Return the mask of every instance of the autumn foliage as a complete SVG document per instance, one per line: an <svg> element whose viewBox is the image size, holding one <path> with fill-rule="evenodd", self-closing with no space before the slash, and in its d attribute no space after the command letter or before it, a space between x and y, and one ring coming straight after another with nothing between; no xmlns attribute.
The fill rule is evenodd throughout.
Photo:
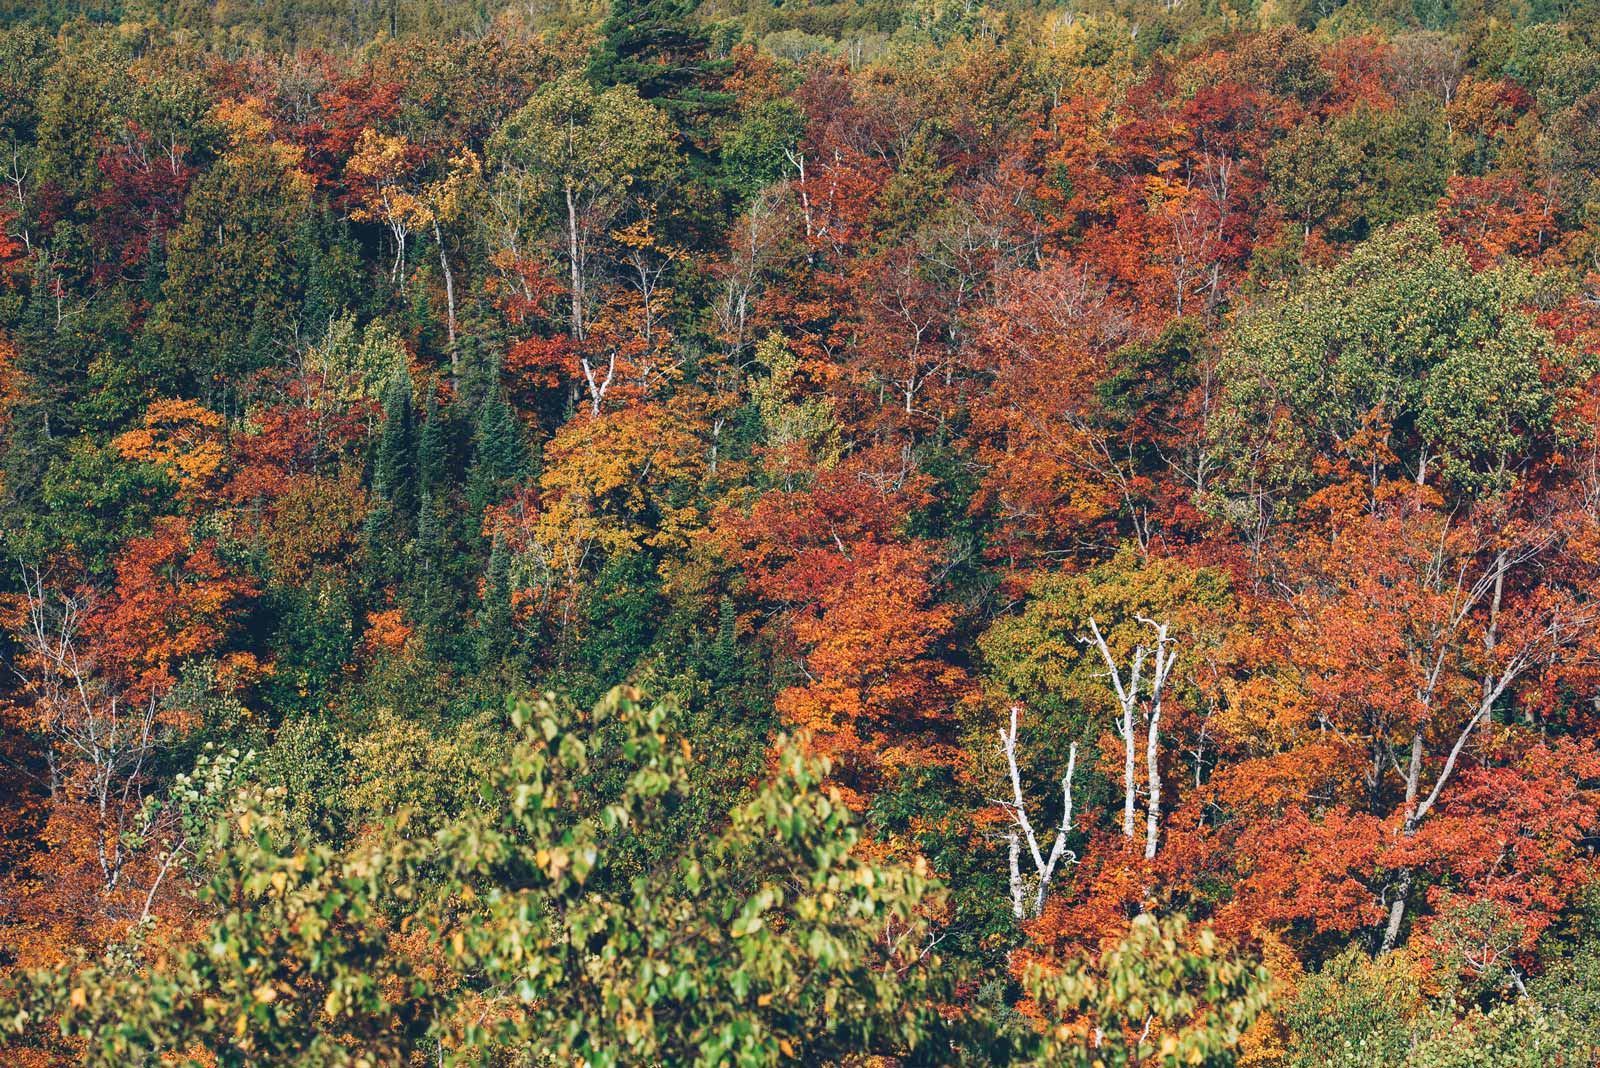
<svg viewBox="0 0 1600 1068"><path fill-rule="evenodd" d="M366 1040L398 1057L466 1058L480 1026L514 1048L557 1003L629 1032L629 1048L720 1063L1451 1065L1453 1030L1494 1064L1591 1064L1600 1043L1600 885L1600 59L1591 10L1432 5L872 4L370 5L54 5L25 24L0 11L0 990L56 991L79 1039L0 1024L28 1065L88 1058L124 998L222 1063L298 1064L290 1006L331 1065ZM514 968L570 914L596 927L561 935L610 969L604 929L631 940L634 908L670 938L678 920L731 971L646 973L604 1012ZM351 969L239 913L250 893L315 926L266 869L333 902ZM547 755L569 769L529 839L489 822L492 781L539 778ZM279 946L285 975L249 988L193 943L218 928ZM563 749L503 720L507 699L561 692ZM649 1013L692 987L733 999L704 1030ZM119 984L149 976L197 1015L181 1026ZM621 685L669 695L644 729L602 710L636 706ZM560 835L614 850L587 891L587 858ZM782 957L754 979L734 940ZM787 990L805 990L809 1016L775 1022ZM537 922L504 904L541 887ZM885 902L881 926L833 910ZM241 812L282 837L251 847ZM823 1028L842 997L861 1018Z"/></svg>

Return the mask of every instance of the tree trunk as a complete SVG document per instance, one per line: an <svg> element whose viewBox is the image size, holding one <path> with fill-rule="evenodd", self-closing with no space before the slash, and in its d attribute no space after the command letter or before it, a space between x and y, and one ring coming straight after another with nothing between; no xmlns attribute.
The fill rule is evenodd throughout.
<svg viewBox="0 0 1600 1068"><path fill-rule="evenodd" d="M583 274L580 256L577 209L571 183L564 188L568 215L568 233L571 297L571 331L574 341L584 340L583 294Z"/></svg>
<svg viewBox="0 0 1600 1068"><path fill-rule="evenodd" d="M1159 770L1159 731L1160 709L1159 704L1154 708L1149 722L1146 753L1149 791L1147 803L1145 857L1152 860L1156 854L1158 841L1162 783Z"/></svg>
<svg viewBox="0 0 1600 1068"><path fill-rule="evenodd" d="M1406 780L1405 810L1407 814L1401 832L1404 839L1414 836L1420 818L1418 803L1423 747L1422 733L1418 730L1413 736ZM1413 880L1413 871L1408 867L1400 870L1394 881L1395 897L1392 901L1379 953L1387 953L1396 945L1404 917Z"/></svg>
<svg viewBox="0 0 1600 1068"><path fill-rule="evenodd" d="M436 217L433 221L433 230L438 250L447 303L447 335L450 352L451 378L452 395L459 391L459 354L456 347L456 322L453 275Z"/></svg>
<svg viewBox="0 0 1600 1068"><path fill-rule="evenodd" d="M1135 834L1136 787L1136 769L1133 712L1131 707L1125 709L1120 731L1123 737L1125 758L1124 768L1123 836L1132 840Z"/></svg>
<svg viewBox="0 0 1600 1068"><path fill-rule="evenodd" d="M1413 869L1405 868L1400 871L1395 881L1395 898L1391 903L1387 922L1380 948L1380 954L1389 952L1396 946L1403 921L1413 880Z"/></svg>

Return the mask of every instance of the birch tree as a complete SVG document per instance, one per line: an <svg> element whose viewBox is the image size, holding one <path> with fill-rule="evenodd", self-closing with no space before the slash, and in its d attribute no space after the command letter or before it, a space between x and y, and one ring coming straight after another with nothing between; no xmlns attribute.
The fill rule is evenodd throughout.
<svg viewBox="0 0 1600 1068"><path fill-rule="evenodd" d="M1070 743L1067 769L1061 781L1062 795L1062 817L1047 857L1042 850L1040 842L1029 817L1017 756L1020 705L1013 703L1010 708L1009 730L1005 727L1000 728L1001 750L1005 758L1012 792L1011 800L997 802L1010 813L1014 825L1007 833L1009 865L1009 884L1014 918L1021 919L1027 916L1038 917L1042 912L1051 882L1063 857L1069 863L1076 863L1077 855L1066 847L1067 836L1073 831L1073 785L1077 756L1077 742ZM1031 905L1025 905L1024 879L1020 863L1024 842L1034 867L1036 882Z"/></svg>
<svg viewBox="0 0 1600 1068"><path fill-rule="evenodd" d="M501 188L495 202L530 212L534 218L517 220L512 232L551 225L559 241L558 257L565 262L569 288L568 331L579 352L580 370L592 411L597 413L607 390L616 379L617 352L597 358L583 344L589 336L590 315L597 302L597 277L604 267L601 254L613 230L628 212L649 215L676 167L677 154L670 122L630 87L617 86L599 92L577 75L568 75L544 87L496 133L488 149L494 183Z"/></svg>
<svg viewBox="0 0 1600 1068"><path fill-rule="evenodd" d="M1144 857L1153 859L1158 848L1162 790L1160 767L1160 735L1163 699L1169 677L1178 656L1177 641L1169 635L1169 624L1140 615L1136 620L1153 631L1153 644L1141 642L1134 646L1128 660L1120 666L1092 615L1088 623L1096 650L1104 664L1118 704L1116 728L1124 749L1124 796L1122 832L1127 839L1136 837L1136 752L1139 728L1143 724L1147 789Z"/></svg>

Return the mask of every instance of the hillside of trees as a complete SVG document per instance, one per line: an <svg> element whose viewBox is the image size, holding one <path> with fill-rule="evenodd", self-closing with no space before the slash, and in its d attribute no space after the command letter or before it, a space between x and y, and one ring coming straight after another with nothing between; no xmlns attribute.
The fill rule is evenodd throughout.
<svg viewBox="0 0 1600 1068"><path fill-rule="evenodd" d="M1542 0L1096 0L1092 3L772 0L0 0L0 1061L21 1068L555 1066L1114 1068L1596 1068L1600 1059L1600 8Z"/></svg>

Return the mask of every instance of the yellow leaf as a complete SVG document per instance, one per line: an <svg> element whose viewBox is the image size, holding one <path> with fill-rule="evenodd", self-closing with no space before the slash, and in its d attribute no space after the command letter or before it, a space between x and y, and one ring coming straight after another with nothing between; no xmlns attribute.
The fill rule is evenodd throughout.
<svg viewBox="0 0 1600 1068"><path fill-rule="evenodd" d="M81 987L73 989L70 993L69 998L69 1002L72 1007L81 1009L87 1007L87 998L85 989Z"/></svg>
<svg viewBox="0 0 1600 1068"><path fill-rule="evenodd" d="M276 989L269 983L265 983L255 989L253 995L256 1001L263 1003L270 1003L276 1000L278 996Z"/></svg>

